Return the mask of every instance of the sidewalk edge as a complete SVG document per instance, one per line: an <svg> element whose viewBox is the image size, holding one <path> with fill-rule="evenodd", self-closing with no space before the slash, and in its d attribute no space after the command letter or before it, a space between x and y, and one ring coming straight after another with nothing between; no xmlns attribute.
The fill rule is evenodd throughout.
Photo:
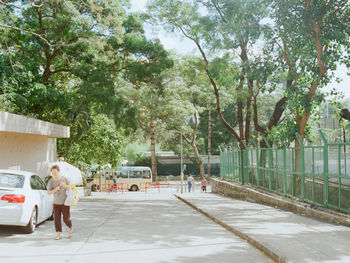
<svg viewBox="0 0 350 263"><path fill-rule="evenodd" d="M185 199L181 197L176 194L174 194L174 196L186 204L202 214L217 224L223 227L229 231L242 239L246 241L262 252L271 259L275 262L281 263L285 263L289 261L286 259L280 256L272 250L248 235L229 225L216 218L193 204Z"/></svg>

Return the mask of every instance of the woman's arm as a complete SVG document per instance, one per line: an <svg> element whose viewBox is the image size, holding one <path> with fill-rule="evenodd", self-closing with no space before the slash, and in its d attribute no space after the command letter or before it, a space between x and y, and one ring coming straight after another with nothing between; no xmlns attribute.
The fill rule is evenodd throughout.
<svg viewBox="0 0 350 263"><path fill-rule="evenodd" d="M47 190L48 194L53 194L59 191L60 190L60 186L57 187L51 190Z"/></svg>
<svg viewBox="0 0 350 263"><path fill-rule="evenodd" d="M63 182L60 184L60 188L61 187L66 190L68 189L72 189L71 188L70 184L67 184Z"/></svg>

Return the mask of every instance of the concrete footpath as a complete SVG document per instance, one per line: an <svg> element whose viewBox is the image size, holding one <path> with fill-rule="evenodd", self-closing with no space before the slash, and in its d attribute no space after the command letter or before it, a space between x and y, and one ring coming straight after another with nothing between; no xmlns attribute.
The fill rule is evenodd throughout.
<svg viewBox="0 0 350 263"><path fill-rule="evenodd" d="M163 189L161 193L150 190L147 194L140 192L113 193L109 195L105 193L93 193L92 197L85 198L79 202L78 206L72 209L72 218L74 231L72 239L67 239L66 228L64 232L63 239L58 241L54 240L55 233L52 221L45 222L36 229L35 233L28 235L21 233L18 229L6 227L0 227L0 263L88 263L104 262L143 263L163 263L167 262L176 263L193 263L270 262L272 261L257 249L213 222L174 197L175 189Z"/></svg>
<svg viewBox="0 0 350 263"><path fill-rule="evenodd" d="M270 207L244 201L237 200L210 193L206 194L195 193L191 194L177 194L189 203L234 229L238 232L243 233L278 255L286 261L291 262L350 262L350 228L326 223L307 217L284 211Z"/></svg>

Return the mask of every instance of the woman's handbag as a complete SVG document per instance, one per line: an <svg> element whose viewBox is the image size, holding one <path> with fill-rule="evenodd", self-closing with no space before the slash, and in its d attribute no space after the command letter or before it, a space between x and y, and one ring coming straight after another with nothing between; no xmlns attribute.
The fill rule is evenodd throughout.
<svg viewBox="0 0 350 263"><path fill-rule="evenodd" d="M77 204L79 200L79 195L77 190L75 186L76 185L71 185L71 187L70 188L66 190L66 199L64 205L67 206L73 206L77 205Z"/></svg>

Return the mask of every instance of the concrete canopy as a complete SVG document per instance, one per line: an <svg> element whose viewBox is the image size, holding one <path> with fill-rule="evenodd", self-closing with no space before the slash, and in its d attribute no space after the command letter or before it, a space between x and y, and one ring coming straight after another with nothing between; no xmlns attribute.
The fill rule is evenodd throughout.
<svg viewBox="0 0 350 263"><path fill-rule="evenodd" d="M57 161L57 138L69 138L70 134L70 127L64 126L27 117L0 111L0 168L7 169L14 169L36 173L43 178L49 174L48 169L43 169L48 163Z"/></svg>
<svg viewBox="0 0 350 263"><path fill-rule="evenodd" d="M0 111L0 132L8 132L37 135L40 135L52 138L70 138L70 128L66 126L56 124L27 117L19 115L6 112Z"/></svg>

